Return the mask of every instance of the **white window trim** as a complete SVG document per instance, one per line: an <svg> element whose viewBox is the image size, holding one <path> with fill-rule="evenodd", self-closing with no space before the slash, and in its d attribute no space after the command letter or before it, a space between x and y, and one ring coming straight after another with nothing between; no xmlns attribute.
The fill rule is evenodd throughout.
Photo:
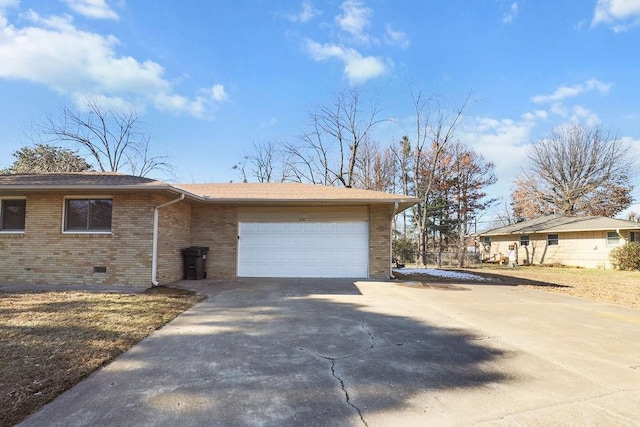
<svg viewBox="0 0 640 427"><path fill-rule="evenodd" d="M619 246L621 242L621 240L624 241L624 239L615 231L607 231L605 237L606 241L606 245L610 247L617 246ZM617 238L617 242L615 243L610 243L609 240L609 233L615 233Z"/></svg>
<svg viewBox="0 0 640 427"><path fill-rule="evenodd" d="M65 230L66 216L66 207L68 199L77 200L85 200L104 199L113 200L113 195L69 195L63 197L62 212L62 219L61 230L62 234L70 234L93 235L113 235L113 209L112 212L112 222L110 231L86 230Z"/></svg>
<svg viewBox="0 0 640 427"><path fill-rule="evenodd" d="M1 196L0 199L0 208L1 210L2 201L5 200L27 200L27 196ZM0 234L24 234L26 230L26 223L25 225L25 229L21 230L8 230L0 229ZM25 211L25 220L26 218L26 209Z"/></svg>

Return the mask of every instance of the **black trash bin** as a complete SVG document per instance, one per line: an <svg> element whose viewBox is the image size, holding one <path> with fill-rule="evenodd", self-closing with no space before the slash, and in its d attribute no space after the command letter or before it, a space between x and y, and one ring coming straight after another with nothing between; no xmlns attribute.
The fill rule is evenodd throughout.
<svg viewBox="0 0 640 427"><path fill-rule="evenodd" d="M189 280L201 280L206 278L206 262L208 247L199 247L193 246L182 250L184 262L184 279Z"/></svg>

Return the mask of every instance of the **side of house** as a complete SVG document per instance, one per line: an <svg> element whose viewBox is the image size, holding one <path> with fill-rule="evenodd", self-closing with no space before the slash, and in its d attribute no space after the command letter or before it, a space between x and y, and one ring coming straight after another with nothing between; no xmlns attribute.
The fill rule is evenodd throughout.
<svg viewBox="0 0 640 427"><path fill-rule="evenodd" d="M155 201L151 194L133 193L70 194L66 193L30 193L23 196L0 197L5 217L11 201L19 200L24 202L24 208L18 215L23 214L23 227L3 228L0 234L0 244L2 281L7 283L68 284L77 284L81 283L134 285L141 284L149 277L152 227L152 214Z"/></svg>
<svg viewBox="0 0 640 427"><path fill-rule="evenodd" d="M238 277L342 277L386 279L390 276L391 239L391 222L394 214L416 202L412 198L370 191L299 184L241 184L197 185L191 190L147 179L117 174L80 173L60 174L0 176L0 283L128 285L137 286L172 282L183 278L183 249L190 246L205 246L210 248L205 262L208 277L231 279Z"/></svg>
<svg viewBox="0 0 640 427"><path fill-rule="evenodd" d="M597 217L587 218L553 218L546 222L534 220L492 230L481 234L481 242L484 249L484 259L488 262L499 262L507 258L511 249L515 248L519 264L556 264L588 268L613 268L609 256L612 249L619 247L628 242L640 242L640 224L616 219ZM578 230L571 230L571 228L582 228ZM573 226L580 221L579 226Z"/></svg>

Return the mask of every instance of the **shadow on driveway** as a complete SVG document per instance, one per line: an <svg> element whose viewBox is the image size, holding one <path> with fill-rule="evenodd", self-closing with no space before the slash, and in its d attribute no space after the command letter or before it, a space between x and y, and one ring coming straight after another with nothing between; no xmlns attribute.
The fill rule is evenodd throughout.
<svg viewBox="0 0 640 427"><path fill-rule="evenodd" d="M352 282L344 280L256 280L199 288L208 298L63 395L27 420L23 425L297 425L367 425L367 414L404 409L416 394L430 391L476 387L509 380L503 374L489 370L489 361L506 355L483 344L480 338L462 330L436 327L412 318L368 310L367 299Z"/></svg>

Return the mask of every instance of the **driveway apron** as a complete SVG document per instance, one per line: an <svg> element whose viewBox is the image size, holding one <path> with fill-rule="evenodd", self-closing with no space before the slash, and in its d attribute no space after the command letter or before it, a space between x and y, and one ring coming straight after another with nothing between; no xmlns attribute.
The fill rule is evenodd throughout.
<svg viewBox="0 0 640 427"><path fill-rule="evenodd" d="M640 425L640 311L585 301L526 288L480 284L424 288L401 286L397 283L338 280L249 280L227 283L183 282L209 297L198 304L26 420L23 426L102 426L111 425L196 426L205 425L270 426L513 425Z"/></svg>

